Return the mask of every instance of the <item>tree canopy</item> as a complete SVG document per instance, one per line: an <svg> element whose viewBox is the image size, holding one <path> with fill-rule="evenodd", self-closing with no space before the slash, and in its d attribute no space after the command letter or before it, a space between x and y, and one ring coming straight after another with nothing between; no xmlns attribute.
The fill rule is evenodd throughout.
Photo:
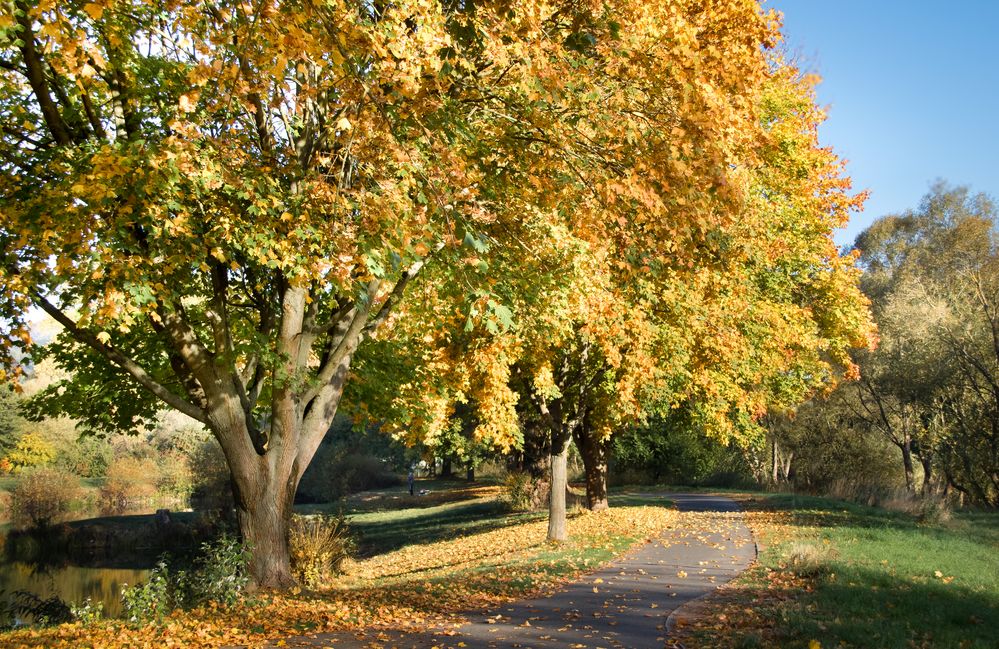
<svg viewBox="0 0 999 649"><path fill-rule="evenodd" d="M16 379L15 351L35 355L27 320L35 307L62 323L65 333L49 350L73 376L46 395L54 406L105 432L138 426L164 404L204 424L221 444L230 468L241 532L254 549L251 571L261 585L290 584L285 533L295 488L335 415L352 371L378 391L399 367L421 375L416 385L429 421L446 413L458 393L478 403L480 436L508 446L519 442L515 372L523 372L535 397L568 397L558 382L559 363L601 363L600 436L635 413L643 377L679 379L713 422L752 422L774 400L797 398L828 381L869 333L850 260L839 257L828 236L854 202L834 155L816 144L814 97L787 67L764 54L778 39L776 19L753 0L646 2L373 2L297 0L226 2L13 0L0 15L0 310L6 371ZM353 359L367 348L388 352L390 370Z"/></svg>

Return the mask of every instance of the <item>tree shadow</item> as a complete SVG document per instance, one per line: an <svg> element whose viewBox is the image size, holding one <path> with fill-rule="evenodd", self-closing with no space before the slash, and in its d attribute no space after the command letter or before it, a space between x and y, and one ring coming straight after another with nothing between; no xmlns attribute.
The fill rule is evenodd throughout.
<svg viewBox="0 0 999 649"><path fill-rule="evenodd" d="M452 507L443 512L430 510L371 521L357 520L351 522L351 529L358 534L358 558L365 558L399 549L405 546L428 544L443 540L495 530L543 518L546 514L542 512L509 512L505 504L497 501L471 503Z"/></svg>

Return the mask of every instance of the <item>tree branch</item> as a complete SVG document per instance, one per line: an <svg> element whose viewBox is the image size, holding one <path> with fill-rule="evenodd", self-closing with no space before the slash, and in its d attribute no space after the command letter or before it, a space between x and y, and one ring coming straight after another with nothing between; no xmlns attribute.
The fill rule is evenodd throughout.
<svg viewBox="0 0 999 649"><path fill-rule="evenodd" d="M188 402L159 383L132 359L113 346L100 341L94 333L80 327L67 315L37 292L33 292L33 298L36 304L63 326L68 333L80 342L87 345L121 368L135 379L140 384L165 403L203 424L208 422L206 413L200 408Z"/></svg>

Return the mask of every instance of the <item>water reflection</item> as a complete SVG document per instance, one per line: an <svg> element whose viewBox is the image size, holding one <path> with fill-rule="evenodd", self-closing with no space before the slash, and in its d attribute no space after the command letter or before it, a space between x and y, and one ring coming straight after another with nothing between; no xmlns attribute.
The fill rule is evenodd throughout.
<svg viewBox="0 0 999 649"><path fill-rule="evenodd" d="M102 602L106 616L117 617L122 611L120 595L122 586L126 584L132 585L145 582L150 570L138 568L87 567L71 565L48 566L16 561L0 564L0 590L7 604L13 603L13 592L26 591L45 599L54 595L68 603L77 604L89 598L95 603Z"/></svg>
<svg viewBox="0 0 999 649"><path fill-rule="evenodd" d="M0 618L15 602L17 592L28 592L43 600L56 596L68 605L80 605L89 597L94 605L101 604L106 617L119 617L122 611L121 592L123 586L144 583L158 556L167 549L176 550L181 548L162 546L168 542L185 542L190 534L186 527L178 526L185 532L184 539L170 533L176 528L157 526L152 512L136 511L124 515L93 518L94 512L78 512L74 518L44 532L17 533L7 525L0 526ZM173 518L188 520L193 514L182 512L173 514ZM0 626L11 621L0 619Z"/></svg>

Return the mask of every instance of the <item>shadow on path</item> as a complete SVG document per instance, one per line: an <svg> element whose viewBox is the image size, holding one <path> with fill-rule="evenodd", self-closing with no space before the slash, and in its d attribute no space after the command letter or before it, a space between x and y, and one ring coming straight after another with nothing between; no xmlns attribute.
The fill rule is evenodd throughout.
<svg viewBox="0 0 999 649"><path fill-rule="evenodd" d="M666 618L679 606L708 593L746 569L755 557L755 544L736 503L729 498L704 494L644 494L673 500L681 511L690 512L681 519L685 529L667 529L658 537L630 551L595 572L586 575L550 596L511 603L491 610L467 612L469 622L456 629L431 629L417 634L382 630L360 633L338 632L288 639L285 646L404 649L496 648L537 649L659 649L664 645Z"/></svg>

